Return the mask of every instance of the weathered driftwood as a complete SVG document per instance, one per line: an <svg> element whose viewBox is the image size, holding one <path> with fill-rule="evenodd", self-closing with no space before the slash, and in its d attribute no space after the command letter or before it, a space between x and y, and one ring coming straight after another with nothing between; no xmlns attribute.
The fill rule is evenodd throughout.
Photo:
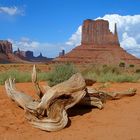
<svg viewBox="0 0 140 140"><path fill-rule="evenodd" d="M6 91L8 96L20 106L25 109L26 113L26 117L34 126L43 130L51 131L55 131L59 130L63 128L67 125L68 121L68 119L66 111L67 109L72 107L76 104L85 96L86 92L85 90L86 86L85 82L81 74L77 73L78 74L73 75L70 79L51 88L47 91L41 99L40 101L38 100L34 100L29 96L24 93L18 91L15 87L14 81L11 79L9 79L5 81L5 85Z"/></svg>
<svg viewBox="0 0 140 140"><path fill-rule="evenodd" d="M25 109L27 104L34 101L34 99L30 96L22 92L16 90L18 89L15 88L15 84L14 79L13 81L10 77L9 79L5 81L5 86L6 92L9 98L16 102L17 104L18 105L24 109Z"/></svg>
<svg viewBox="0 0 140 140"><path fill-rule="evenodd" d="M36 93L41 100L41 97L42 99L43 93L40 88L39 84L37 80L37 76L36 67L34 64L33 69L33 71L31 77L32 75L32 83L33 83L35 88L37 92L38 93Z"/></svg>
<svg viewBox="0 0 140 140"><path fill-rule="evenodd" d="M18 106L22 107L25 111L25 116L30 123L35 127L48 131L55 131L63 129L67 124L68 123L68 119L67 110L77 104L82 105L84 105L95 106L102 110L103 106L103 102L107 99L117 99L123 96L131 96L135 94L137 90L133 89L122 92L111 92L99 91L95 89L87 87L86 88L86 83L84 79L80 73L78 73L74 75L68 80L57 85L52 87L44 87L45 91L45 93L42 92L38 82L37 81L37 75L35 65L33 68L32 79L32 81L37 91L37 94L39 98L38 100L35 100L30 96L24 93L17 90L15 86L15 81L10 78L9 79L5 81L5 86L6 92L9 98L16 102Z"/></svg>
<svg viewBox="0 0 140 140"><path fill-rule="evenodd" d="M119 99L125 96L132 96L136 94L136 89L134 88L129 88L128 90L119 92L108 92L101 90L97 90L93 88L88 87L87 90L87 91L90 96L93 96L101 99L103 103L104 102L107 100L114 100Z"/></svg>

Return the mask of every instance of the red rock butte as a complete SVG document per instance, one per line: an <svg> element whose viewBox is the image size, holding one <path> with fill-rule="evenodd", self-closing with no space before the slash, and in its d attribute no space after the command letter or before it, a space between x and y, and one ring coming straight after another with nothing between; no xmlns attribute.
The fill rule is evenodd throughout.
<svg viewBox="0 0 140 140"><path fill-rule="evenodd" d="M3 64L8 63L26 63L26 62L13 54L12 42L11 44L9 41L5 40L0 40L0 63L5 63Z"/></svg>
<svg viewBox="0 0 140 140"><path fill-rule="evenodd" d="M109 22L105 20L94 20L88 19L83 22L82 31L82 37L81 44L82 45L78 46L68 53L62 56L60 56L53 60L56 62L64 62L83 63L102 64L119 64L120 62L124 62L127 64L136 64L140 65L140 59L139 59L132 55L128 53L122 48L120 47L119 38L118 40L117 26L115 23L114 27L114 33L112 33L109 29Z"/></svg>

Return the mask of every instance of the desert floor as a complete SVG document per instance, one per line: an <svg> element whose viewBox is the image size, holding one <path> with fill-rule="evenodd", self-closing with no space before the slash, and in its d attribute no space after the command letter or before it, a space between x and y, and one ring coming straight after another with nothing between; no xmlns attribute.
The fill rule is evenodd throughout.
<svg viewBox="0 0 140 140"><path fill-rule="evenodd" d="M56 132L46 132L32 127L26 120L24 116L24 111L20 108L6 96L4 86L0 86L0 140L140 140L140 87L140 83L113 83L105 90L114 91L121 91L130 88L130 87L137 88L137 94L132 97L125 97L119 100L109 101L104 105L104 109L100 110L95 108L79 107L81 108L76 107L69 110L70 122L68 126L64 129L60 131ZM34 96L35 91L31 83L20 83L16 85L18 89L30 94ZM99 83L92 85L97 88L100 84ZM44 82L40 84L45 84Z"/></svg>

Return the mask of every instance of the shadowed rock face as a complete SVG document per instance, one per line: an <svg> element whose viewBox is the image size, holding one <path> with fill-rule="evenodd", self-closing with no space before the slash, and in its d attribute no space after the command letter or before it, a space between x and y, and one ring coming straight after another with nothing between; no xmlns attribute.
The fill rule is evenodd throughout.
<svg viewBox="0 0 140 140"><path fill-rule="evenodd" d="M48 58L43 56L41 52L40 55L36 57L34 55L33 51L22 51L19 49L16 51L14 51L14 54L18 57L24 60L32 62L47 62L52 60L52 58Z"/></svg>
<svg viewBox="0 0 140 140"><path fill-rule="evenodd" d="M140 65L140 59L139 59L128 53L123 49L120 46L120 45L117 32L117 26L115 23L114 28L114 33L112 33L109 29L109 22L105 20L92 20L88 19L83 22L82 31L82 36L81 45L76 47L72 51L68 53L63 56L59 56L59 57L53 60L56 62L64 62L83 63L103 64L118 64L123 61L124 62L127 64L135 64Z"/></svg>
<svg viewBox="0 0 140 140"><path fill-rule="evenodd" d="M0 43L0 53L3 53L7 55L8 53L12 53L13 52L12 49L12 44L10 42L1 40Z"/></svg>

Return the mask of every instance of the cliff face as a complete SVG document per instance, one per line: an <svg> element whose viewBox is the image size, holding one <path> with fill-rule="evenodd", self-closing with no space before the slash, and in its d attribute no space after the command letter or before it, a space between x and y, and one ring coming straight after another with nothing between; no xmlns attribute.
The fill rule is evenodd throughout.
<svg viewBox="0 0 140 140"><path fill-rule="evenodd" d="M12 44L11 43L7 41L1 40L0 43L0 53L6 54L7 56L8 53L12 53L13 52L12 49Z"/></svg>
<svg viewBox="0 0 140 140"><path fill-rule="evenodd" d="M114 35L109 29L109 25L108 21L102 20L96 20L98 21L90 20L85 20L82 27L82 38L81 45L119 45L118 36L116 30L116 25L115 23L115 28Z"/></svg>
<svg viewBox="0 0 140 140"><path fill-rule="evenodd" d="M108 21L104 20L92 20L88 19L83 22L82 31L82 36L81 45L76 47L72 51L68 53L63 56L57 57L59 58L54 59L55 62L65 62L84 63L103 64L118 64L123 61L128 64L140 64L140 59L137 58L128 53L120 47L120 45L117 32L117 27L115 23L114 28L114 33L112 33L109 29L109 25Z"/></svg>
<svg viewBox="0 0 140 140"><path fill-rule="evenodd" d="M10 41L4 40L0 40L0 63L12 63L10 62L14 63L12 62L17 63L25 63L25 61L24 61L18 57L13 54L12 43L8 42Z"/></svg>

